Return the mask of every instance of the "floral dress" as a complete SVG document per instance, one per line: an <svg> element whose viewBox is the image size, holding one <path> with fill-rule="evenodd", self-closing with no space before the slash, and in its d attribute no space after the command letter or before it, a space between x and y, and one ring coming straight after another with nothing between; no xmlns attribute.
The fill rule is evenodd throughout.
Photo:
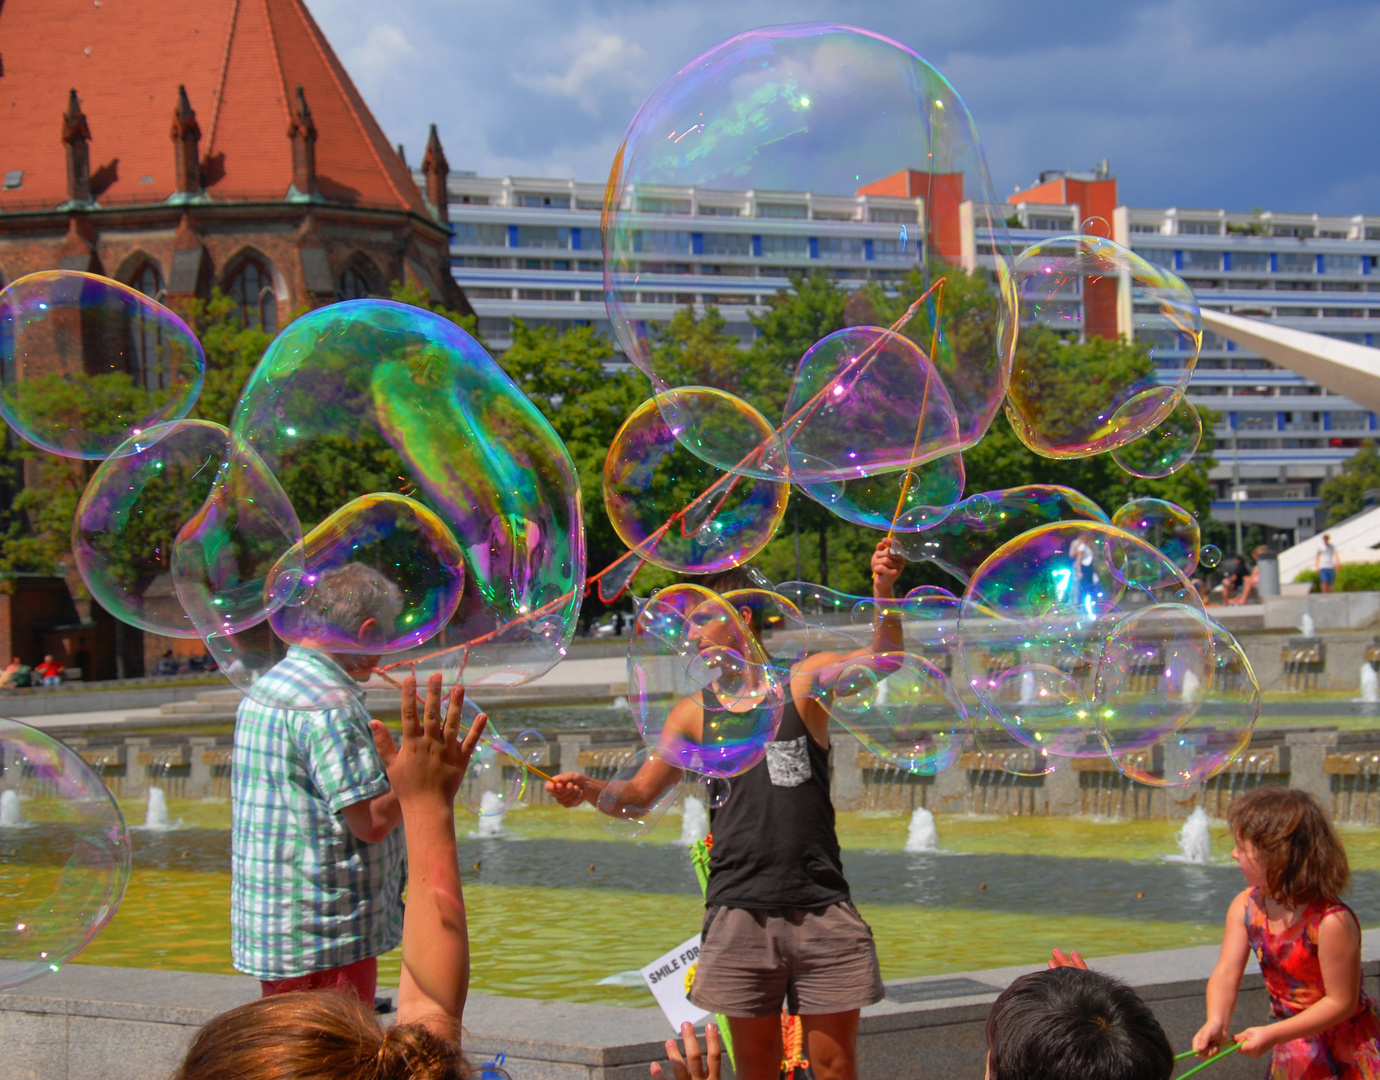
<svg viewBox="0 0 1380 1080"><path fill-rule="evenodd" d="M1319 927L1324 917L1335 912L1345 912L1354 920L1355 916L1345 904L1316 904L1308 907L1296 924L1278 933L1270 931L1261 890L1253 887L1248 895L1245 920L1249 943L1261 966L1275 1019L1282 1020L1296 1015L1322 998L1324 986L1318 952ZM1380 1080L1380 1020L1363 987L1355 1014L1319 1034L1282 1043L1274 1048L1268 1080Z"/></svg>

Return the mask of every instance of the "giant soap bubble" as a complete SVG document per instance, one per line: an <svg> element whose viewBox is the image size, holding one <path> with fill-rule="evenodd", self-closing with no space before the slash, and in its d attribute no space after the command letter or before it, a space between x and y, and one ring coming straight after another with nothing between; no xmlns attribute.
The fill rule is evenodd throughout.
<svg viewBox="0 0 1380 1080"><path fill-rule="evenodd" d="M605 510L619 538L643 559L666 568L689 573L706 573L740 564L753 556L773 537L785 513L790 488L785 483L727 473L686 449L653 397L634 410L617 433L606 457L603 480ZM731 418L730 422L752 432L751 445L770 444L774 437L769 423L747 403L709 388L686 387L677 392L680 400L700 403L700 409Z"/></svg>
<svg viewBox="0 0 1380 1080"><path fill-rule="evenodd" d="M260 455L284 487L305 527L316 528L357 499L393 495L413 499L438 520L463 552L465 589L453 616L441 625L430 613L423 619L433 636L392 661L441 663L471 686L521 683L546 671L564 656L584 590L585 556L578 478L569 453L539 411L467 332L441 316L399 303L370 299L335 304L303 315L280 334L249 378L232 422L232 430ZM246 636L223 639L228 662L253 672L272 660L282 642L251 643L255 627ZM422 559L429 546L423 543L403 559ZM285 609L311 601L288 596Z"/></svg>
<svg viewBox="0 0 1380 1080"><path fill-rule="evenodd" d="M1147 497L1130 501L1117 509L1111 518L1114 525L1146 541L1163 553L1185 576L1191 576L1197 566L1201 541L1201 532L1198 522L1191 512L1167 500Z"/></svg>
<svg viewBox="0 0 1380 1080"><path fill-rule="evenodd" d="M993 554L972 577L960 608L959 644L967 680L985 708L1016 741L1047 754L1091 757L1106 752L1092 740L1103 714L1114 715L1121 745L1138 740L1135 733L1151 729L1162 735L1201 702L1209 676L1210 643L1197 595L1177 568L1159 550L1113 526L1092 522L1062 522L1036 528L1013 539ZM1181 611L1187 616L1163 619L1159 613Z"/></svg>
<svg viewBox="0 0 1380 1080"><path fill-rule="evenodd" d="M606 297L613 328L629 357L662 391L684 380L661 360L643 302L644 291L683 286L666 264L696 256L756 256L804 273L821 250L846 250L860 268L906 269L961 261L960 205L971 200L979 232L991 235L999 265L1009 259L1003 220L989 209L997 205L972 118L949 82L925 60L902 45L869 31L832 24L801 24L748 31L718 45L671 76L649 96L630 124L610 172L603 217ZM983 312L974 334L952 333L958 319L943 315L933 365L950 393L960 447L980 439L1000 405L1014 340L1014 300L1002 278L995 311ZM752 217L806 218L786 236L753 229ZM877 226L866 239L827 223L829 218L871 221ZM931 340L933 306L907 328L927 349ZM857 451L886 439L885 430L858 432ZM682 228L668 228L661 216L669 209L689 213ZM771 195L775 192L810 192L809 199Z"/></svg>
<svg viewBox="0 0 1380 1080"><path fill-rule="evenodd" d="M300 538L300 527L281 487L252 450L222 426L210 422L186 420L152 427L125 442L95 470L83 494L73 521L72 548L75 564L92 595L105 609L133 626L168 636L197 637L202 625L230 628L257 623L268 611L264 588L269 568L281 560L291 563L290 549ZM201 623L183 606L183 597L191 604Z"/></svg>
<svg viewBox="0 0 1380 1080"><path fill-rule="evenodd" d="M1172 271L1153 265L1113 240L1092 236L1062 236L1030 245L1011 270L1021 306L1022 343L1013 362L1006 412L1018 437L1035 452L1051 458L1079 458L1117 449L1136 441L1166 420L1178 405L1195 365L1201 343L1201 319L1194 293ZM1068 365L1065 354L1071 342L1106 340L1108 353L1090 380L1087 365ZM1132 337L1142 351L1112 356L1118 337ZM1168 349L1184 353L1172 366L1155 362Z"/></svg>
<svg viewBox="0 0 1380 1080"><path fill-rule="evenodd" d="M131 852L123 815L104 783L72 749L43 732L16 721L0 718L0 990L6 990L60 969L95 938L115 914L129 881Z"/></svg>
<svg viewBox="0 0 1380 1080"><path fill-rule="evenodd" d="M780 723L784 700L780 679L752 630L743 622L737 610L722 597L698 585L687 583L663 588L643 605L635 620L628 653L628 700L643 741L662 760L681 769L724 777L742 772L761 760Z"/></svg>
<svg viewBox="0 0 1380 1080"><path fill-rule="evenodd" d="M203 385L206 358L193 331L174 312L126 285L88 273L58 270L31 274L14 281L0 293L0 414L15 432L38 447L62 456L97 460L107 456L128 439L153 426L187 416Z"/></svg>

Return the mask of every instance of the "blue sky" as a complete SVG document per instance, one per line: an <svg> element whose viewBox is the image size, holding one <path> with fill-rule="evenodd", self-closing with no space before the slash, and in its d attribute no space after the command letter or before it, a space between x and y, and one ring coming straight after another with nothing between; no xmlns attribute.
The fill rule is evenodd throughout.
<svg viewBox="0 0 1380 1080"><path fill-rule="evenodd" d="M867 27L906 43L941 70L964 97L976 120L997 194L1028 184L1043 169L1086 169L1106 157L1119 181L1122 201L1134 204L1380 215L1380 4L1335 0L1168 0L1143 4L1109 0L1043 5L1006 0L797 0L791 5L755 0L395 0L364 5L355 0L306 0L390 137L419 161L428 123L437 122L452 167L489 175L568 176L602 181L622 133L641 101L659 82L715 43L747 28L789 21L832 21Z"/></svg>

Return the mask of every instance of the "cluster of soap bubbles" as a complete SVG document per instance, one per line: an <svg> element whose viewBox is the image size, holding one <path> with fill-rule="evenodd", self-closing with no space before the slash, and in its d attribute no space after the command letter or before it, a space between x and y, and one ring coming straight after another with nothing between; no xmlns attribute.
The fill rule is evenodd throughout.
<svg viewBox="0 0 1380 1080"><path fill-rule="evenodd" d="M663 589L641 604L629 649L629 700L645 746L612 782L606 800L622 834L649 827L673 782L646 791L647 761L726 781L762 759L787 704L807 692L880 763L929 774L973 755L991 767L1038 775L1074 757L1107 756L1136 780L1196 784L1227 765L1248 738L1260 705L1258 689L1238 645L1207 614L1190 578L1198 564L1215 565L1191 513L1162 499L1136 499L1109 514L1075 489L1039 484L965 497L964 450L981 440L1002 404L1018 438L1042 457L1070 460L1108 453L1132 477L1163 478L1189 463L1201 439L1201 419L1184 397L1202 339L1197 302L1182 280L1112 240L1107 222L1090 218L1076 235L1048 238L1014 256L999 218L972 118L950 84L916 53L878 35L841 25L802 25L743 33L709 51L655 89L630 124L611 170L604 209L605 288L612 327L629 358L651 381L652 396L632 413L610 447L604 473L605 508L631 554L600 577L606 600L625 588L643 562L693 576L744 565L777 534L792 488L846 520L885 532L894 552L947 570L960 593L928 588L891 602L851 597L802 582L719 595L693 583ZM814 240L751 236L751 215L907 221L896 244L880 227L865 256L913 268L925 294L890 325L851 325L823 337L800 357L775 422L746 399L738 370L701 364L692 380L646 319L649 293L673 286L666 263L683 254L763 255L769 239L785 259L825 240L828 224L811 224ZM995 300L976 333L971 310L945 307L941 265L962 259L951 224L965 201L995 269ZM1104 348L1105 363L1068 364L1071 344ZM810 191L808 206L771 205L771 191ZM678 206L696 220L668 233L665 217ZM804 655L819 657L815 678L792 677Z"/></svg>
<svg viewBox="0 0 1380 1080"><path fill-rule="evenodd" d="M1201 557L1196 523L1173 504L1137 499L1112 518L1076 490L1037 485L964 497L964 457L1003 407L1019 439L1050 459L1110 453L1133 476L1164 477L1191 459L1202 425L1183 397L1202 336L1193 294L1172 272L1147 264L1097 225L1012 253L969 110L945 78L912 50L864 29L814 24L748 32L719 45L660 85L637 113L617 153L607 189L602 235L608 315L621 346L652 387L610 445L603 478L604 508L630 553L597 575L604 599L624 591L644 562L694 576L742 566L777 535L792 489L842 518L886 533L895 552L948 569L959 592L928 586L894 601L848 596L800 581L716 593L693 583L666 588L639 605L629 652L629 700L645 745L606 786L600 805L623 836L645 831L675 798L687 773L711 806L731 796L732 778L761 760L791 701L809 694L878 762L932 774L974 756L988 767L1035 773L1096 753L1144 783L1195 784L1224 767L1250 736L1260 693L1238 644L1208 617L1187 576ZM572 458L547 421L471 335L435 313L380 299L351 300L307 313L279 333L240 391L228 427L194 416L207 364L194 332L169 309L97 275L59 271L22 277L0 292L0 415L21 438L59 457L96 462L73 521L74 564L94 597L121 620L155 633L199 639L233 684L268 707L322 710L346 704L345 673L442 670L448 687L512 687L541 676L565 656L587 584L580 486ZM818 244L905 272L922 285L885 319L865 296L856 319L805 349L767 413L748 401L738 366L662 350L646 306L683 283L669 264L690 253L741 262L771 257L806 270ZM521 797L529 766L547 758L542 736L528 731L511 740L490 733L461 790L476 813L499 814ZM946 305L943 266L969 260L957 222L968 214L996 271L990 306ZM1110 353L1092 382L1064 362L1070 342L1135 337L1140 354ZM343 671L317 687L272 674L291 649L327 654ZM752 217L807 218L811 224L758 236ZM95 792L100 782L69 753L57 771ZM114 906L121 863L90 857ZM115 811L106 844L116 855L124 835ZM75 947L109 915L95 906ZM683 230L665 228L667 211L691 214ZM795 678L804 657L815 658L810 679Z"/></svg>

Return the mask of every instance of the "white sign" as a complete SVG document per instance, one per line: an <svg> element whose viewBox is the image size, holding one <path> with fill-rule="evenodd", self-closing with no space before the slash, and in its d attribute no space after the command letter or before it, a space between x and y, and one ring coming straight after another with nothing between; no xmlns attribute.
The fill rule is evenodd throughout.
<svg viewBox="0 0 1380 1080"><path fill-rule="evenodd" d="M680 1032L680 1025L685 1022L696 1024L711 1015L688 1001L688 994L698 962L700 950L700 935L696 935L641 969L643 979L676 1033Z"/></svg>

